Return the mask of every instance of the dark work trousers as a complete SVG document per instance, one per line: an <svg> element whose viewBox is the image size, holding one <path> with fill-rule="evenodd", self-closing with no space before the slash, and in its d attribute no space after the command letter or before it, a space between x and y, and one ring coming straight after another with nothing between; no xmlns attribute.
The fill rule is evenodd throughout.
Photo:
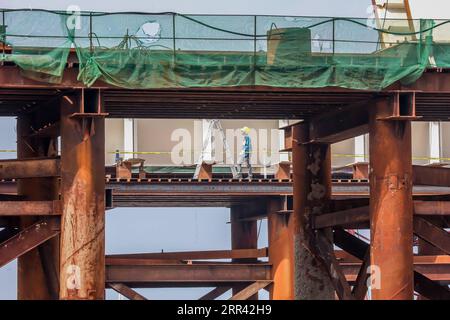
<svg viewBox="0 0 450 320"><path fill-rule="evenodd" d="M252 177L252 167L250 161L250 155L249 153L245 153L243 156L242 160L239 164L238 162L238 177L241 178L242 178L242 165L245 164L248 168L248 178L251 179Z"/></svg>

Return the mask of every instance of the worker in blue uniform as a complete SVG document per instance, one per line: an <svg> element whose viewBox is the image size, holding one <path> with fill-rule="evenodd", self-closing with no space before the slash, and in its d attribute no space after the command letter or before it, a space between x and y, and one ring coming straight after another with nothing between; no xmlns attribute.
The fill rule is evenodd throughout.
<svg viewBox="0 0 450 320"><path fill-rule="evenodd" d="M248 168L248 179L250 180L252 179L252 175L251 156L252 150L251 139L249 135L250 131L250 128L246 127L241 128L241 132L243 136L243 144L241 154L241 158L239 162L238 163L238 178L242 178L242 165L245 164Z"/></svg>

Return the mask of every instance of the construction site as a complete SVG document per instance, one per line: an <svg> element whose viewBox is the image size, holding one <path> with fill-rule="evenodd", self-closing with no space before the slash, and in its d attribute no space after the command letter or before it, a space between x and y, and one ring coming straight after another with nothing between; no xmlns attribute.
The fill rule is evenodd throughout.
<svg viewBox="0 0 450 320"><path fill-rule="evenodd" d="M33 9L0 9L0 117L16 117L16 148L11 158L0 160L0 269L17 260L17 300L104 300L107 288L130 300L150 300L138 290L145 288L210 288L199 300L221 299L226 292L232 300L256 300L266 294L270 300L450 300L450 20L415 18L420 9L413 0L372 1L370 18L251 15L198 15L175 13L56 11ZM231 246L226 250L105 253L105 217L121 208L203 208L228 208ZM267 246L258 246L259 232L267 232ZM166 220L175 225L177 221L167 214ZM267 221L267 228L261 229L261 221Z"/></svg>

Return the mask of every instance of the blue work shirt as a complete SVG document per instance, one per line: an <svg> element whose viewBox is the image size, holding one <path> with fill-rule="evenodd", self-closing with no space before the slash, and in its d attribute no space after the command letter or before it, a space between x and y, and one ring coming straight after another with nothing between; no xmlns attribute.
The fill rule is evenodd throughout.
<svg viewBox="0 0 450 320"><path fill-rule="evenodd" d="M251 149L251 140L249 136L250 135L245 135L244 138L243 148L243 152L245 157L250 157Z"/></svg>

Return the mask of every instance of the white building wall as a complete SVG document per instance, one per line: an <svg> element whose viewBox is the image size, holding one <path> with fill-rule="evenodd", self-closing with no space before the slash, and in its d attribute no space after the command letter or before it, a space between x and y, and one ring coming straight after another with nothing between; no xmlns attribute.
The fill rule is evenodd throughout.
<svg viewBox="0 0 450 320"><path fill-rule="evenodd" d="M124 147L123 143L124 141L123 136L124 138L124 128L123 123L124 125L123 119L106 119L105 124L105 138L106 136L105 145L105 161L107 165L115 164L115 156L114 152L117 150L123 151Z"/></svg>
<svg viewBox="0 0 450 320"><path fill-rule="evenodd" d="M180 135L172 136L176 130L183 130L190 135L189 151L188 161L183 164L187 165L196 163L199 157L202 146L203 129L202 120L142 119L134 120L134 149L138 152L148 152L152 154L136 154L136 157L146 159L146 165L159 166L169 166L174 165L171 155L173 148L180 144ZM239 131L242 126L247 126L253 129L251 135L254 150L258 151L251 157L255 167L261 167L265 163L277 164L280 160L280 147L283 143L278 130L280 121L274 120L221 120L223 128L226 132L233 134L227 140L230 146L234 151L234 161L238 161L242 143L242 137ZM436 162L445 162L450 163L450 123L446 122L440 123L438 132L427 122L412 122L413 163L419 165L425 165ZM360 137L358 141L350 139L332 145L332 167L339 167L356 162L369 161L368 155L369 151L369 137L365 135L363 145ZM116 149L123 151L125 147L124 130L124 119L106 119L106 164L113 164L115 157L114 153ZM221 141L216 141L213 157L218 165L224 165L222 160L226 160L221 150ZM358 157L363 149L367 158ZM120 155L130 159L131 154ZM442 159L433 159L438 154ZM273 166L269 172L274 170Z"/></svg>

